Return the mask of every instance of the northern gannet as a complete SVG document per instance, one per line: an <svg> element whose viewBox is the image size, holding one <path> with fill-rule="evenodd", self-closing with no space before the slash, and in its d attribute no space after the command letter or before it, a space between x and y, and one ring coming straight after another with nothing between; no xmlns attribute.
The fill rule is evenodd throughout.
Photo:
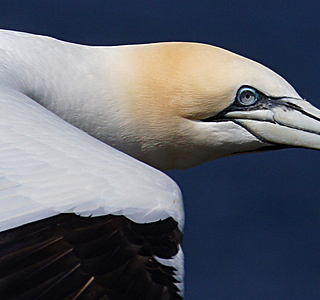
<svg viewBox="0 0 320 300"><path fill-rule="evenodd" d="M108 47L92 47L72 44L47 37L11 31L0 30L0 291L1 299L183 299L183 253L181 247L184 216L181 193L176 183L159 170L191 167L215 159L237 154L293 147L320 149L320 111L301 98L291 85L271 70L255 62L214 46L194 43L169 43Z"/></svg>

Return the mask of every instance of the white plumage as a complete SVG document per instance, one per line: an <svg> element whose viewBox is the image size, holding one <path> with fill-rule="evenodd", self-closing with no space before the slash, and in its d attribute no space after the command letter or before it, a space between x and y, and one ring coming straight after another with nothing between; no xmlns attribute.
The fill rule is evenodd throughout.
<svg viewBox="0 0 320 300"><path fill-rule="evenodd" d="M165 43L145 45L113 47L89 47L62 42L46 37L0 30L0 227L4 252L0 254L5 272L0 279L0 295L5 299L20 297L24 299L89 299L157 299L181 299L183 292L183 253L181 247L181 237L184 224L183 202L179 188L168 176L141 161L160 169L187 168L213 159L236 154L289 147L300 147L320 149L319 111L301 98L283 78L261 65L216 47L191 43Z"/></svg>
<svg viewBox="0 0 320 300"><path fill-rule="evenodd" d="M154 169L95 139L67 123L55 115L21 94L2 90L0 115L1 141L0 173L2 174L1 186L4 191L1 194L1 231L63 212L75 212L82 216L98 216L108 214L125 215L132 220L139 223L155 221L172 215L183 228L183 210L180 190L174 182L163 173Z"/></svg>

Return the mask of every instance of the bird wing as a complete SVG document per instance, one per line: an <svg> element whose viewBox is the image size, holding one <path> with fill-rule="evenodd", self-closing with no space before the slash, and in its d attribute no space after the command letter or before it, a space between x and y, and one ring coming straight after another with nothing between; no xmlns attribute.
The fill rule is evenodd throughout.
<svg viewBox="0 0 320 300"><path fill-rule="evenodd" d="M99 141L64 121L19 91L7 86L0 86L0 294L2 299L181 299L183 274L183 256L181 248L182 231L184 219L181 193L176 184L166 175Z"/></svg>

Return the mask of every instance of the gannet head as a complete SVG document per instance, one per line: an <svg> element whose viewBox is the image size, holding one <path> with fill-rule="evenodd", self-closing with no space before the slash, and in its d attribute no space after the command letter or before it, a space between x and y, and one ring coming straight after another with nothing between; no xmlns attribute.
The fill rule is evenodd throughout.
<svg viewBox="0 0 320 300"><path fill-rule="evenodd" d="M126 143L113 141L114 146L160 169L187 168L211 160L236 154L293 147L320 149L320 111L301 98L290 84L274 72L260 64L225 50L207 45L192 43L161 43L124 47L130 67L127 71L123 71L121 85L118 94L128 131L123 135L128 137Z"/></svg>

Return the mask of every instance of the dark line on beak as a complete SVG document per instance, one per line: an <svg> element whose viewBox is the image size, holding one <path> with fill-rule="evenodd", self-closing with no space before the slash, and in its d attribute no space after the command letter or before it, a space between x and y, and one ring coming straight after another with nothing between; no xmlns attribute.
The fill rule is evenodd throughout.
<svg viewBox="0 0 320 300"><path fill-rule="evenodd" d="M233 122L237 125L243 128L248 132L255 137L260 141L263 143L267 143L273 145L280 145L272 142L270 142L256 134L245 126L241 124L234 120L230 120L232 119L229 120Z"/></svg>
<svg viewBox="0 0 320 300"><path fill-rule="evenodd" d="M269 146L263 146L259 148L251 150L245 151L234 152L231 154L236 155L240 154L255 153L270 151L277 150L282 150L288 148L296 148L290 146L278 144L273 144Z"/></svg>
<svg viewBox="0 0 320 300"><path fill-rule="evenodd" d="M320 118L317 117L303 110L303 108L295 104L289 102L285 102L285 101L283 102L286 107L296 110L305 115L315 120L320 121Z"/></svg>

